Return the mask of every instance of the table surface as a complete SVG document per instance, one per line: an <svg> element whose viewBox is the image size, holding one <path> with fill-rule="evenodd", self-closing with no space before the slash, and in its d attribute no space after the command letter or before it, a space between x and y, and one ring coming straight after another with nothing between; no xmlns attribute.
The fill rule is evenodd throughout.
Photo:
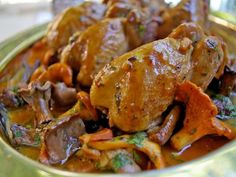
<svg viewBox="0 0 236 177"><path fill-rule="evenodd" d="M53 18L53 14L51 9L51 3L49 2L44 2L42 3L35 3L15 4L8 4L0 5L0 42L19 32L36 25L44 23L49 21Z"/></svg>

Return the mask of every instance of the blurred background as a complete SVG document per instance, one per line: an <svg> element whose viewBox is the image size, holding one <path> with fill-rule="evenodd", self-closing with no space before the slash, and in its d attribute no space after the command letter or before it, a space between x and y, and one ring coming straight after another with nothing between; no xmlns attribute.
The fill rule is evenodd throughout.
<svg viewBox="0 0 236 177"><path fill-rule="evenodd" d="M84 0L0 0L0 42L17 33L30 27L50 21L54 15L66 7L71 5L75 5L80 3ZM225 19L231 22L236 24L236 0L211 0L210 6L211 8L211 13L218 17ZM173 5L177 4L180 0L166 0L167 3L172 3ZM95 1L101 1L97 0Z"/></svg>

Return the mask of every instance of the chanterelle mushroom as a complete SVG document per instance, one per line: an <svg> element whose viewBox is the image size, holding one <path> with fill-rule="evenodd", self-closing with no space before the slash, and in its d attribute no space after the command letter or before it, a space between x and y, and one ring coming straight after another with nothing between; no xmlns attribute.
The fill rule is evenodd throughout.
<svg viewBox="0 0 236 177"><path fill-rule="evenodd" d="M171 138L171 142L174 147L178 150L180 150L186 146L196 141L205 135L216 134L221 136L225 136L230 139L235 138L236 134L232 132L230 128L223 122L216 118L217 112L217 108L211 100L208 95L205 94L201 89L191 82L187 81L179 86L176 92L176 100L186 103L186 114L183 128Z"/></svg>

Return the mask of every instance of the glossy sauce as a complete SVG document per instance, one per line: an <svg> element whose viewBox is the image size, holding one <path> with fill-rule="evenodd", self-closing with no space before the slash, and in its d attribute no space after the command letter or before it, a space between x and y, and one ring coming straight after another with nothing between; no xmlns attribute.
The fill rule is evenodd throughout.
<svg viewBox="0 0 236 177"><path fill-rule="evenodd" d="M163 155L167 166L171 166L192 160L202 156L220 147L230 141L225 138L216 136L208 136L201 139L193 144L189 148L182 152L177 152L167 143L162 149ZM34 58L42 60L42 57L45 53L47 48L44 46L40 46L39 44L23 52L13 59L1 73L0 71L0 92L6 88L11 88L17 85L20 81L22 75L20 74L21 70L17 70L17 68L21 68L23 65L23 61L27 61L31 64L35 62ZM29 106L24 106L24 107L16 109L10 111L10 118L12 122L20 124L26 126L34 126L34 122L35 114ZM76 169L81 169L81 166L86 171L87 167L89 171L89 166L87 160L85 163L78 159L77 156L74 156L65 163L67 164L54 166L57 167L70 170L71 171L76 171ZM18 151L31 159L38 160L38 156L39 154L40 148L35 148L22 146L17 148ZM62 113L62 112L54 109L54 115Z"/></svg>

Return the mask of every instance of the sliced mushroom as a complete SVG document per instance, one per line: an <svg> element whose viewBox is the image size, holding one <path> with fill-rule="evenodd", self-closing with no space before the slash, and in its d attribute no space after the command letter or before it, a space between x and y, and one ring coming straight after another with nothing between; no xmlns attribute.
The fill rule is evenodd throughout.
<svg viewBox="0 0 236 177"><path fill-rule="evenodd" d="M61 164L65 163L69 157L79 149L81 144L78 137L85 133L85 127L83 122L80 118L79 116L61 116L55 121L50 123L47 127L45 131L43 144L40 155L39 160L43 163L56 164L60 163Z"/></svg>
<svg viewBox="0 0 236 177"><path fill-rule="evenodd" d="M180 108L179 106L175 106L167 116L162 124L160 128L155 131L149 133L149 138L153 141L159 144L159 145L163 145L168 141L172 134L176 126L178 119L179 121L180 112Z"/></svg>
<svg viewBox="0 0 236 177"><path fill-rule="evenodd" d="M92 106L90 101L89 94L83 91L82 91L77 94L78 99L74 106L62 115L63 116L75 116L79 115L83 120L92 120L97 121L98 118L97 115L95 108Z"/></svg>
<svg viewBox="0 0 236 177"><path fill-rule="evenodd" d="M64 82L61 82L53 85L52 96L55 101L55 103L60 105L61 106L67 106L72 104L76 102L77 98L76 100L76 90L75 88L67 87Z"/></svg>
<svg viewBox="0 0 236 177"><path fill-rule="evenodd" d="M8 111L4 106L3 104L0 104L0 132L9 142L13 147L22 145L27 146L36 147L40 146L40 134L34 129L28 129L20 125L14 124L11 123L10 120Z"/></svg>
<svg viewBox="0 0 236 177"><path fill-rule="evenodd" d="M72 70L68 65L61 63L56 63L50 66L43 72L42 73L37 79L39 81L43 83L50 81L54 83L59 82L63 82L68 86L72 86Z"/></svg>
<svg viewBox="0 0 236 177"><path fill-rule="evenodd" d="M5 90L1 93L0 94L0 101L3 105L4 103L4 106L14 108L16 108L24 105L25 103L21 96L16 92L18 91L10 90Z"/></svg>
<svg viewBox="0 0 236 177"><path fill-rule="evenodd" d="M11 129L13 136L13 141L15 146L19 146L21 145L35 147L39 147L41 144L41 140L40 133L38 132L34 129L28 129L22 126L15 124L13 124L10 129Z"/></svg>

